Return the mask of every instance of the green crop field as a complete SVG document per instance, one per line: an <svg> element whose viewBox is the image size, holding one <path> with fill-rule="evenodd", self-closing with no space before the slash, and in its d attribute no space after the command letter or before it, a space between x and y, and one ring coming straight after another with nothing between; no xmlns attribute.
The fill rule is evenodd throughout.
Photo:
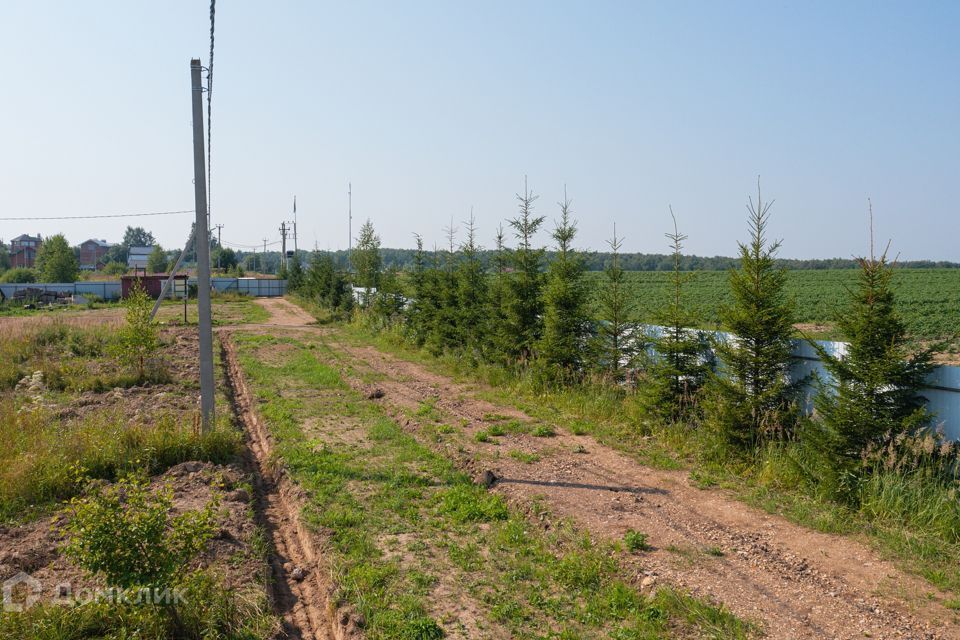
<svg viewBox="0 0 960 640"><path fill-rule="evenodd" d="M922 339L948 337L960 332L960 269L900 269L895 276L895 286L902 315L911 333ZM852 270L794 270L788 272L788 293L796 299L797 323L831 324L844 307L849 288L855 285L858 271ZM703 271L695 274L686 289L687 300L699 313L705 326L715 326L718 319L718 308L729 300L728 273L721 271ZM654 322L658 309L666 302L669 272L628 272L627 277L632 291L638 321ZM598 287L602 281L603 273L589 272L588 279ZM830 331L820 331L818 335L830 336Z"/></svg>

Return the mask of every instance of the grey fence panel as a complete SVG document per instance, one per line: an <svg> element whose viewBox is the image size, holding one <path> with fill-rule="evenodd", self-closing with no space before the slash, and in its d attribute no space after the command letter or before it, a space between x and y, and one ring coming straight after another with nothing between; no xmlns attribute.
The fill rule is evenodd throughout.
<svg viewBox="0 0 960 640"><path fill-rule="evenodd" d="M89 296L93 295L105 300L116 300L121 298L121 283L118 281L100 281L98 282L79 282L75 284L75 294Z"/></svg>
<svg viewBox="0 0 960 640"><path fill-rule="evenodd" d="M224 292L238 289L237 288L237 278L212 278L211 281L212 288L217 291Z"/></svg>
<svg viewBox="0 0 960 640"><path fill-rule="evenodd" d="M105 300L115 300L120 298L121 290L120 281L93 281L91 282L63 283L34 283L12 284L0 284L0 289L6 298L10 298L18 291L32 289L50 292L63 292L73 295L94 295Z"/></svg>

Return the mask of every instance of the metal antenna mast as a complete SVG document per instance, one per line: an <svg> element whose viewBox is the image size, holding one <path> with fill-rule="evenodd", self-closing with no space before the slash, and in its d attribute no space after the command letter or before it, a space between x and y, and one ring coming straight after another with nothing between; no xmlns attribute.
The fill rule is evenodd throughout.
<svg viewBox="0 0 960 640"><path fill-rule="evenodd" d="M293 206L293 213L294 217L293 224L294 255L298 260L297 228L297 220L296 199L296 195L294 195Z"/></svg>

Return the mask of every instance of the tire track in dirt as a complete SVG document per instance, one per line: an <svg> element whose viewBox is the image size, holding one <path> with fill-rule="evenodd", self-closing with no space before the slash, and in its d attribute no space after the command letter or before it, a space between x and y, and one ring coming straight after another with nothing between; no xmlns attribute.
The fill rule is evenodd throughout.
<svg viewBox="0 0 960 640"><path fill-rule="evenodd" d="M226 379L235 412L247 435L250 465L254 472L254 490L258 517L270 536L273 548L270 557L273 577L271 594L277 611L283 615L286 637L298 640L355 640L363 636L351 611L347 606L337 609L334 597L335 587L323 562L321 552L323 545L301 522L300 515L306 498L301 490L288 477L283 467L272 458L272 441L255 408L255 404L238 359L229 331L219 331L219 337L227 374Z"/></svg>
<svg viewBox="0 0 960 640"><path fill-rule="evenodd" d="M528 419L523 413L474 398L470 388L372 348L330 344L355 369L368 369L385 377L376 383L385 393L381 401L397 420L416 435L419 426L408 414L424 401L435 399L435 406L450 417L465 420L467 438L445 452L478 473L488 466L499 479L496 489L515 501L527 504L536 497L556 516L569 517L594 535L620 540L628 528L647 533L655 549L638 559L636 582L650 584L662 580L725 604L737 615L761 621L769 638L960 638L956 614L926 596L945 597L919 578L905 574L864 545L849 538L812 531L743 504L716 490L701 490L689 485L686 473L649 469L588 437L561 433L552 439L510 434L499 438L502 446L542 455L539 462L527 465L503 455L487 463L492 445L475 443L471 435L488 425L483 416L492 413ZM369 385L356 378L356 371L344 371L347 381L356 388L368 391Z"/></svg>

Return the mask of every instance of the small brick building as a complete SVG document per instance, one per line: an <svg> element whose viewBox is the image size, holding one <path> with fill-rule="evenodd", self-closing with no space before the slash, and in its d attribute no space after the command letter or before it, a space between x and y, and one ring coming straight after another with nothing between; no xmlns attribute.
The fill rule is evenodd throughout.
<svg viewBox="0 0 960 640"><path fill-rule="evenodd" d="M89 239L80 245L79 265L81 270L97 270L101 268L105 262L105 257L110 248L114 246L113 244L100 239Z"/></svg>
<svg viewBox="0 0 960 640"><path fill-rule="evenodd" d="M33 237L26 234L23 234L11 240L9 249L11 265L12 268L33 268L35 264L37 252L42 243L42 236Z"/></svg>

